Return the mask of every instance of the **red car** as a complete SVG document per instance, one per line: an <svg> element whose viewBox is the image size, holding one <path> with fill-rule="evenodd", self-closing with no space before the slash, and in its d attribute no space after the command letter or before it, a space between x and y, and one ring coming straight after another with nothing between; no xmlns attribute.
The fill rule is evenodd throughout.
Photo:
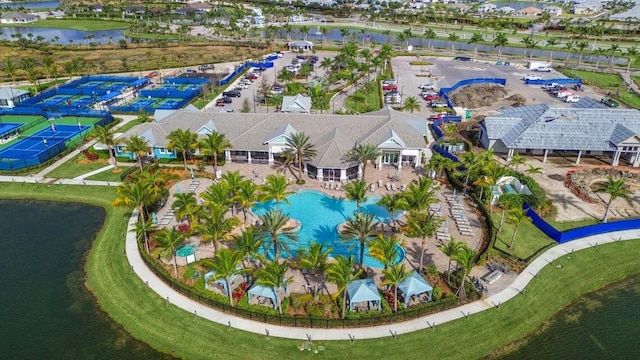
<svg viewBox="0 0 640 360"><path fill-rule="evenodd" d="M440 114L431 115L429 118L430 121L433 121L438 120L443 118L448 114L444 113L440 113Z"/></svg>
<svg viewBox="0 0 640 360"><path fill-rule="evenodd" d="M425 95L424 98L424 100L429 101L436 101L440 100L440 97L437 95Z"/></svg>
<svg viewBox="0 0 640 360"><path fill-rule="evenodd" d="M393 84L387 84L389 85L384 85L383 88L384 91L391 91L396 90L398 89L397 85Z"/></svg>

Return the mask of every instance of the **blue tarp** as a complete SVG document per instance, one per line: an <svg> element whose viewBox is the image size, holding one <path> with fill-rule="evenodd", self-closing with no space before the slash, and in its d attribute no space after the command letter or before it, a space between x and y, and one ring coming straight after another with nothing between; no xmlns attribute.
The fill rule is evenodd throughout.
<svg viewBox="0 0 640 360"><path fill-rule="evenodd" d="M431 301L432 292L433 288L421 275L414 271L413 270L412 274L398 285L399 290L404 294L404 303L406 307L410 297L414 295L419 295L427 292L429 301Z"/></svg>
<svg viewBox="0 0 640 360"><path fill-rule="evenodd" d="M378 310L381 310L381 298L379 294L378 289L374 283L373 279L367 278L368 279L355 280L351 282L347 285L347 293L349 300L349 304L350 310L354 310L356 303L365 302L372 302L376 306Z"/></svg>

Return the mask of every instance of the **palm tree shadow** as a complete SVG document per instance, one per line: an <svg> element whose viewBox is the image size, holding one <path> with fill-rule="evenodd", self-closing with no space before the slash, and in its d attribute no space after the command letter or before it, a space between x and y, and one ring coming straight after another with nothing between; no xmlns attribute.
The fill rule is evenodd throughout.
<svg viewBox="0 0 640 360"><path fill-rule="evenodd" d="M338 200L330 197L328 196L322 196L320 201L322 206L333 211L338 212L344 216L345 220L347 219L347 214L345 214L346 209L345 211L344 203L342 200Z"/></svg>
<svg viewBox="0 0 640 360"><path fill-rule="evenodd" d="M419 265L420 257L421 247L419 242L415 242L409 247L404 247L405 253L405 258L415 270L419 270L420 264ZM425 257L424 255L425 264L429 264L434 263L435 254L427 252L429 251L425 247Z"/></svg>
<svg viewBox="0 0 640 360"><path fill-rule="evenodd" d="M331 245L331 239L336 239L336 229L331 227L327 225L322 225L313 231L313 238L317 242L322 244L326 244L327 246Z"/></svg>
<svg viewBox="0 0 640 360"><path fill-rule="evenodd" d="M599 219L591 213L584 210L576 200L572 197L568 195L555 193L549 195L555 204L560 204L563 210L575 209L583 213L589 217L595 219Z"/></svg>

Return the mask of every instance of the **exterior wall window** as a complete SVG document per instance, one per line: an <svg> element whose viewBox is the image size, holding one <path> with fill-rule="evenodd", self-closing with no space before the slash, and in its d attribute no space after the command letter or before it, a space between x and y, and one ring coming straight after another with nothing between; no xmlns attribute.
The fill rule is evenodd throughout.
<svg viewBox="0 0 640 360"><path fill-rule="evenodd" d="M307 164L306 167L308 176L313 179L316 179L317 175L317 167Z"/></svg>
<svg viewBox="0 0 640 360"><path fill-rule="evenodd" d="M347 169L347 178L348 180L352 180L357 179L358 171L358 167L357 165Z"/></svg>
<svg viewBox="0 0 640 360"><path fill-rule="evenodd" d="M340 181L340 169L323 169L323 179L329 181Z"/></svg>
<svg viewBox="0 0 640 360"><path fill-rule="evenodd" d="M399 154L397 153L393 153L383 152L382 157L382 164L397 164L398 162Z"/></svg>

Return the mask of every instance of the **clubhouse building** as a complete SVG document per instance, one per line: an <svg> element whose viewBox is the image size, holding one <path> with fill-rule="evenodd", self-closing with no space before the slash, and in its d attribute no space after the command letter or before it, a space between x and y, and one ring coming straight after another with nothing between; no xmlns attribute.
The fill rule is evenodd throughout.
<svg viewBox="0 0 640 360"><path fill-rule="evenodd" d="M634 167L640 166L640 111L631 109L591 108L554 108L544 104L505 109L500 114L487 117L482 121L479 136L484 148L493 149L497 153L504 153L509 159L516 152L521 154L542 155L545 163L549 154L562 154L576 157L576 164L579 164L582 156L611 156L611 166L618 166L621 159Z"/></svg>
<svg viewBox="0 0 640 360"><path fill-rule="evenodd" d="M168 158L177 158L177 154L167 148L167 135L177 129L191 130L201 138L213 132L223 133L234 148L225 150L225 161L256 164L272 164L278 161L283 150L287 148L287 141L293 134L301 132L308 135L318 154L310 161L304 164L304 171L310 177L319 181L346 181L358 178L363 174L361 165L348 158L347 153L359 144L374 144L382 154L377 159L375 165L378 170L388 167L401 171L403 167L421 167L430 156L426 138L428 133L426 121L415 116L396 111L388 107L380 110L355 116L351 115L276 113L265 114L243 113L215 113L189 109L181 109L164 116L157 114L154 122L140 124L123 134L122 139L137 135L147 140L151 150L150 155L157 159ZM134 159L134 154L126 152L124 145L117 145L116 155Z"/></svg>

